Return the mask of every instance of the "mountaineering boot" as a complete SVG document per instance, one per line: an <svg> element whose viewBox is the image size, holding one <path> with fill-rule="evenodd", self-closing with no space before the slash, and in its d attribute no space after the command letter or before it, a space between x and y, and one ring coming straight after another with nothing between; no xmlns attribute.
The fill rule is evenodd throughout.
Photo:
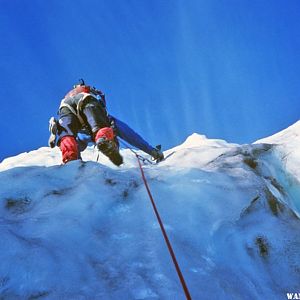
<svg viewBox="0 0 300 300"><path fill-rule="evenodd" d="M112 128L108 127L106 127L101 129L96 133L96 137L95 140L98 150L101 152L111 160L115 165L120 166L123 162L123 158L120 154L119 152L119 148L117 143L115 140L114 134Z"/></svg>
<svg viewBox="0 0 300 300"><path fill-rule="evenodd" d="M48 142L49 147L54 148L56 144L56 135L58 126L57 125L57 120L53 117L51 117L49 121L49 128L50 136Z"/></svg>
<svg viewBox="0 0 300 300"><path fill-rule="evenodd" d="M111 140L108 140L104 137L97 140L97 147L99 151L100 151L112 161L115 165L120 166L123 162L123 157L120 155L118 147L115 141Z"/></svg>

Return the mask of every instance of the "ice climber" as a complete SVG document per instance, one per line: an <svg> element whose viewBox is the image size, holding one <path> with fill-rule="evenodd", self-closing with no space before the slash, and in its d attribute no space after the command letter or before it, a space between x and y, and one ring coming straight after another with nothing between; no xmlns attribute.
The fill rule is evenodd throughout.
<svg viewBox="0 0 300 300"><path fill-rule="evenodd" d="M117 167L123 163L123 158L119 151L119 142L117 137L119 137L135 147L150 155L158 162L165 158L159 147L152 147L138 134L125 123L107 113L105 95L99 90L93 87L86 85L82 79L75 85L72 90L68 92L61 102L58 112L58 121L52 116L49 122L50 137L48 144L52 149L55 145L59 145L62 155L62 162L66 163L70 161L80 159L80 154L87 146L89 142L94 142L98 149L111 160Z"/></svg>

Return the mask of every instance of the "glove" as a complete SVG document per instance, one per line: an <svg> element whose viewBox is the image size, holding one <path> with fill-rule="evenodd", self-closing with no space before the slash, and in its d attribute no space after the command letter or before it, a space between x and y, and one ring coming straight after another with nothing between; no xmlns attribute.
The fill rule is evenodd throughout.
<svg viewBox="0 0 300 300"><path fill-rule="evenodd" d="M161 145L157 145L159 146L155 146L157 147L152 149L154 150L152 150L150 155L152 156L153 160L154 160L158 163L162 161L163 159L164 161L164 155L161 151Z"/></svg>

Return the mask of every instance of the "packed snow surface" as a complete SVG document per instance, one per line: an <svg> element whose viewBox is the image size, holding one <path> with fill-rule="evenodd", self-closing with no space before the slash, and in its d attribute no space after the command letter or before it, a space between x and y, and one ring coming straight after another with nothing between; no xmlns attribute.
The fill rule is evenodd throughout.
<svg viewBox="0 0 300 300"><path fill-rule="evenodd" d="M97 154L91 146L83 154L83 161L75 161L61 166L59 149L43 148L6 159L0 165L0 232L1 236L0 253L0 299L186 299L144 186L135 156L127 148L121 151L126 163L118 169L103 156L96 162ZM209 139L202 135L193 134L182 144L165 152L166 160L156 165L147 164L143 166L152 193L176 255L187 285L193 299L286 299L288 293L300 293L300 170L300 122L275 135L250 145L229 144L225 141Z"/></svg>

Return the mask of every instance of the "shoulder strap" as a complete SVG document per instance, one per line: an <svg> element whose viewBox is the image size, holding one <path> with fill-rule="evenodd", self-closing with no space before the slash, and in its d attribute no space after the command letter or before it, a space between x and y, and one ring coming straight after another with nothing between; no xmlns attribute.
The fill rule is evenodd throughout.
<svg viewBox="0 0 300 300"><path fill-rule="evenodd" d="M82 125L85 125L85 123L81 115L82 106L86 97L90 96L90 94L88 93L82 93L82 95L77 104L77 105L76 109L71 106L66 100L67 97L61 100L61 103L59 109L63 107L67 107L73 114L77 116L79 120ZM72 96L68 96L69 98Z"/></svg>

